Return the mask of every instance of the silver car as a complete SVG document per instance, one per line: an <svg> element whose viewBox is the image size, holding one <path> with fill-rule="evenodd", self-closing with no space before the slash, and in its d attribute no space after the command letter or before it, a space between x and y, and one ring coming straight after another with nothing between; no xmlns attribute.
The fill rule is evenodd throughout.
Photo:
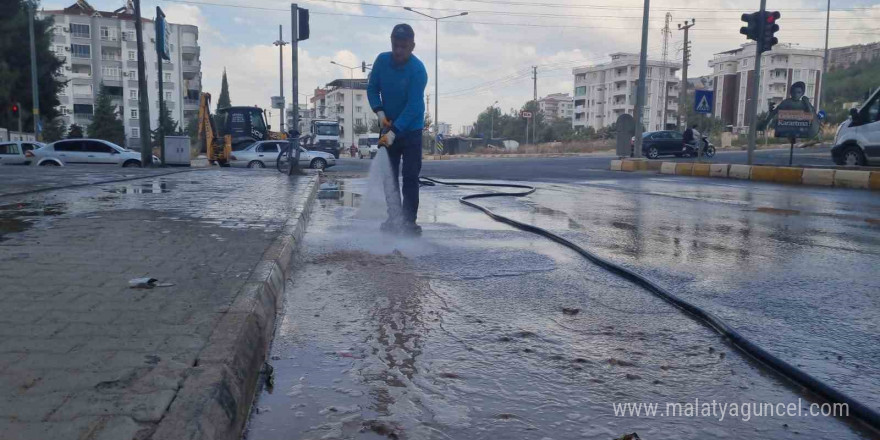
<svg viewBox="0 0 880 440"><path fill-rule="evenodd" d="M264 168L266 167L275 168L278 156L281 151L285 151L290 144L286 141L270 140L268 141L259 141L241 150L233 151L230 160L230 166L244 168ZM300 147L300 167L306 167L321 170L336 165L336 159L332 154L318 151L310 151Z"/></svg>
<svg viewBox="0 0 880 440"><path fill-rule="evenodd" d="M42 143L31 141L9 141L7 142L0 142L0 165L28 165L35 159L32 151L46 146Z"/></svg>
<svg viewBox="0 0 880 440"><path fill-rule="evenodd" d="M126 167L141 167L141 156L139 152L128 150L105 140L85 139L69 139L57 141L33 151L33 163L38 166L65 166L69 164L95 164L112 165ZM159 162L156 157L152 156L153 162Z"/></svg>

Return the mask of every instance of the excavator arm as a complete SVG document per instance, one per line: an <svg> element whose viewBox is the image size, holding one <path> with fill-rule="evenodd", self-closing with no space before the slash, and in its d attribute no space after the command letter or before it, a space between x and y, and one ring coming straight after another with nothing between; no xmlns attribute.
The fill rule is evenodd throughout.
<svg viewBox="0 0 880 440"><path fill-rule="evenodd" d="M214 120L210 113L210 108L211 94L202 92L200 96L200 100L198 116L198 136L200 147L205 153L208 160L216 163L222 166L226 165L231 155L231 137L227 135L221 139L214 124Z"/></svg>

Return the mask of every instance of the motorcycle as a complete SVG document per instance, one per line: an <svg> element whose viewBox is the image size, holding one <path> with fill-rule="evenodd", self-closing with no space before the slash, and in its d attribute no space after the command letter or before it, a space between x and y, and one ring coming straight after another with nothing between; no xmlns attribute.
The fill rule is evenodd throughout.
<svg viewBox="0 0 880 440"><path fill-rule="evenodd" d="M702 146L698 152L695 144L685 144L687 152L683 155L687 156L697 156L710 158L714 156L716 151L714 146L711 143L706 135L702 135L700 143Z"/></svg>

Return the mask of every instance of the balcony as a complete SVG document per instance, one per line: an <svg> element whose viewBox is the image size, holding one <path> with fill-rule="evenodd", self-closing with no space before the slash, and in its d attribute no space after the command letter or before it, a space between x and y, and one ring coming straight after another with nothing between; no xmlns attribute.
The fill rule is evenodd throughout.
<svg viewBox="0 0 880 440"><path fill-rule="evenodd" d="M72 32L70 33L71 37L75 38L90 39L90 33L86 32Z"/></svg>
<svg viewBox="0 0 880 440"><path fill-rule="evenodd" d="M183 55L188 55L190 54L195 55L199 55L200 53L200 47L196 46L185 45L181 46L180 45L180 50Z"/></svg>
<svg viewBox="0 0 880 440"><path fill-rule="evenodd" d="M184 60L182 64L181 70L185 73L197 73L200 71L201 65L200 61L197 60L193 61L188 61Z"/></svg>

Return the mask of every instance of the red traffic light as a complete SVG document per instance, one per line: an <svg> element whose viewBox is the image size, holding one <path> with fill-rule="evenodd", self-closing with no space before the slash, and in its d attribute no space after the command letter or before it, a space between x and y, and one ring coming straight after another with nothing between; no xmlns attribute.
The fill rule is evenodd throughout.
<svg viewBox="0 0 880 440"><path fill-rule="evenodd" d="M18 105L13 105L12 107L12 111L14 112L18 112L19 110L19 109Z"/></svg>
<svg viewBox="0 0 880 440"><path fill-rule="evenodd" d="M781 15L778 11L774 11L766 14L766 21L768 24L772 24L781 17Z"/></svg>

